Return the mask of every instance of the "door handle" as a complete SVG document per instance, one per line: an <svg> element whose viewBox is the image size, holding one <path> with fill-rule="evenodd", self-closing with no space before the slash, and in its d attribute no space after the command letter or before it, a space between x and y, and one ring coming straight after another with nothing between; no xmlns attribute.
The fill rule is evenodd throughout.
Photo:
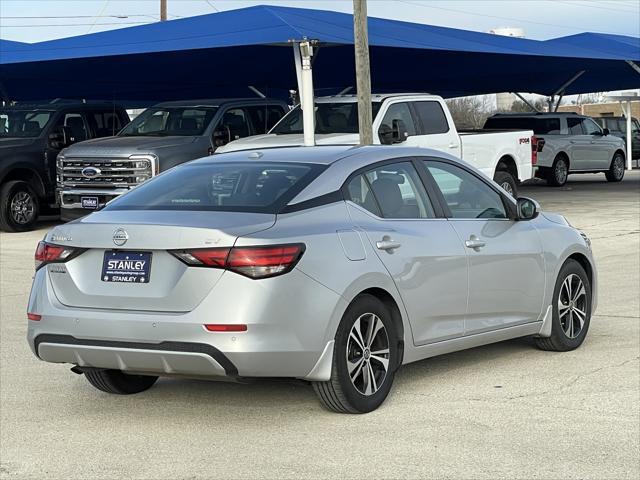
<svg viewBox="0 0 640 480"><path fill-rule="evenodd" d="M376 247L380 250L390 251L398 248L401 247L401 243L388 239L383 239L383 240L376 242Z"/></svg>
<svg viewBox="0 0 640 480"><path fill-rule="evenodd" d="M574 140L570 140L571 145L572 144L574 144L578 141Z"/></svg>
<svg viewBox="0 0 640 480"><path fill-rule="evenodd" d="M455 149L459 148L459 145L454 143L450 143L449 146L450 149Z"/></svg>
<svg viewBox="0 0 640 480"><path fill-rule="evenodd" d="M478 251L487 244L485 242L474 235L471 235L469 239L465 241L465 246L472 249L476 251Z"/></svg>

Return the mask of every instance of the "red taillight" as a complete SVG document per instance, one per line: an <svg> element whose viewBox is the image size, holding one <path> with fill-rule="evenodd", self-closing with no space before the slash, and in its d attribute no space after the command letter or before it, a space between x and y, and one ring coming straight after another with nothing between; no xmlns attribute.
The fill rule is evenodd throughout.
<svg viewBox="0 0 640 480"><path fill-rule="evenodd" d="M545 140L534 135L531 138L531 162L534 167L537 163L538 157L538 153L542 151L545 144Z"/></svg>
<svg viewBox="0 0 640 480"><path fill-rule="evenodd" d="M205 324L204 326L206 330L213 332L240 332L247 331L247 325L241 324Z"/></svg>
<svg viewBox="0 0 640 480"><path fill-rule="evenodd" d="M266 246L201 249L174 251L170 252L189 266L194 266L226 269L254 279L272 277L289 272L296 265L303 253L305 246L301 244L289 244L285 245L272 245Z"/></svg>
<svg viewBox="0 0 640 480"><path fill-rule="evenodd" d="M84 250L82 249L51 244L43 241L40 241L38 245L34 256L35 262L35 268L36 270L49 263L58 263L65 262L76 256Z"/></svg>
<svg viewBox="0 0 640 480"><path fill-rule="evenodd" d="M40 321L41 319L41 315L33 313L27 313L27 316L28 320L35 321Z"/></svg>

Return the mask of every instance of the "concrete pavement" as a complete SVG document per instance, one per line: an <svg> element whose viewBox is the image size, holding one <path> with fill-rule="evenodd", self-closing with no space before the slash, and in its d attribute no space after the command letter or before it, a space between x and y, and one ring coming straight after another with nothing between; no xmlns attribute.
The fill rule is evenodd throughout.
<svg viewBox="0 0 640 480"><path fill-rule="evenodd" d="M33 269L33 250L47 228L24 234L0 234L0 479L84 478L378 478L638 478L640 451L640 172L635 171L621 184L607 184L603 175L573 176L565 188L555 189L536 184L522 188L521 194L536 198L545 210L560 212L591 237L599 269L600 283L599 307L584 345L572 353L539 352L528 340L517 340L435 358L402 367L388 401L378 411L362 416L337 415L322 410L310 388L299 384L266 381L250 385L162 378L151 391L124 397L102 394L65 366L42 363L31 354L26 342L26 305Z"/></svg>

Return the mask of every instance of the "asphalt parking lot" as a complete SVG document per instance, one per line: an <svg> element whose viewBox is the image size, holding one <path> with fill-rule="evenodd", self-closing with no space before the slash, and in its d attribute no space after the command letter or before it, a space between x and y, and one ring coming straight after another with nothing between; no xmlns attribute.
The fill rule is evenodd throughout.
<svg viewBox="0 0 640 480"><path fill-rule="evenodd" d="M521 194L537 199L545 210L560 212L591 237L600 275L599 307L584 345L572 353L539 352L526 338L435 358L406 366L398 373L392 395L378 411L362 416L337 415L322 410L311 388L300 384L268 381L250 385L171 379L161 380L151 391L128 397L110 396L93 389L83 377L72 374L67 366L47 364L34 358L26 344L26 306L33 269L33 250L51 224L44 223L38 231L21 234L0 234L0 400L0 478L156 478L546 478L639 478L640 468L640 171L634 171L620 184L607 184L603 175L573 176L565 187L556 190L537 183L523 188Z"/></svg>

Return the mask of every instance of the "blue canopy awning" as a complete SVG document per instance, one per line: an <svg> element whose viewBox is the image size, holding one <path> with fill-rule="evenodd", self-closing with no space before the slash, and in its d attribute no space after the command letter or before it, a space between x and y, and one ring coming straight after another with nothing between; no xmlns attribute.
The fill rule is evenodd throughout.
<svg viewBox="0 0 640 480"><path fill-rule="evenodd" d="M355 84L352 15L334 12L271 6L257 6L248 8L44 42L29 45L0 41L0 88L11 100L31 100L49 98L80 98L125 101L149 101L226 96L247 96L249 84L270 95L286 95L287 90L297 86L290 40L316 39L320 47L314 59L314 82L317 94L333 93ZM373 91L427 91L447 97L507 91L531 92L550 95L579 72L585 72L565 90L566 94L640 87L640 76L626 61L640 61L639 39L613 35L583 34L546 41L538 41L369 17L369 37Z"/></svg>

